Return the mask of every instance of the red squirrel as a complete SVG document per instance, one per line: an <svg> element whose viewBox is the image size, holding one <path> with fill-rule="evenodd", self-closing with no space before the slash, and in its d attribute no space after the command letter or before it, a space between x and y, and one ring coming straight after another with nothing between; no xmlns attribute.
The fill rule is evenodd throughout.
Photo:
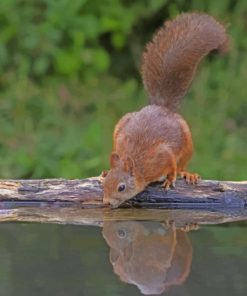
<svg viewBox="0 0 247 296"><path fill-rule="evenodd" d="M133 197L138 193L144 190L147 185L166 177L163 185L166 189L174 187L177 175L185 178L187 183L197 184L200 175L187 172L187 165L192 156L193 150L192 138L189 126L183 118L176 112L182 99L188 91L200 61L210 52L214 50L224 52L228 47L228 37L225 31L225 27L209 15L202 13L185 13L178 16L173 20L166 22L162 28L156 33L152 41L148 44L144 53L141 72L144 85L150 99L150 104L139 111L124 115L119 121L115 127L113 138L113 151L110 156L110 170L105 174L103 182L104 197L103 202L116 208L125 201Z"/></svg>

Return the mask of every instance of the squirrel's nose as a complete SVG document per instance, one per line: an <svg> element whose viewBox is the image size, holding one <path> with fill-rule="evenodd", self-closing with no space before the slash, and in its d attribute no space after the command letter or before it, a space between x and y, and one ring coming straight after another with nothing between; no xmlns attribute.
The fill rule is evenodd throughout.
<svg viewBox="0 0 247 296"><path fill-rule="evenodd" d="M116 208L122 203L117 200L111 200L110 203L111 208Z"/></svg>
<svg viewBox="0 0 247 296"><path fill-rule="evenodd" d="M103 204L107 206L109 205L111 208L117 208L119 205L119 203L117 202L107 200L103 200Z"/></svg>
<svg viewBox="0 0 247 296"><path fill-rule="evenodd" d="M110 205L111 208L116 208L123 202L118 201L120 200L108 198L104 197L103 200L103 204L106 205Z"/></svg>

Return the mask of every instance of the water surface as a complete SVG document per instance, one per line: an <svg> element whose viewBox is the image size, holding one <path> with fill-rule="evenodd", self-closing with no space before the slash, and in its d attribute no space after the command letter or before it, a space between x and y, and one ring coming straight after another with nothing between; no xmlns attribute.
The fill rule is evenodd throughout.
<svg viewBox="0 0 247 296"><path fill-rule="evenodd" d="M131 219L123 219L117 220L105 219L94 226L76 225L62 225L19 222L20 223L0 223L0 295L58 295L63 296L88 295L140 295L144 294L155 295L232 295L246 295L247 289L247 225L246 221L209 225L202 225L198 228L195 222L181 225L170 219L155 219L149 220Z"/></svg>

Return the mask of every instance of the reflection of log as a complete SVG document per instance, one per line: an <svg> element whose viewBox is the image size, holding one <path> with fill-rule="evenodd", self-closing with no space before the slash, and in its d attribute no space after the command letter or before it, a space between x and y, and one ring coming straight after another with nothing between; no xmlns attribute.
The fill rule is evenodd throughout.
<svg viewBox="0 0 247 296"><path fill-rule="evenodd" d="M242 221L247 219L247 209L222 209L218 211L203 210L199 209L194 210L182 209L120 209L113 210L100 208L96 209L66 208L56 207L16 207L18 208L6 209L0 209L0 222L35 222L46 223L65 224L82 225L101 226L104 221L157 221L161 222L168 221L173 221L177 228L196 224L200 225L205 224L215 224L238 221Z"/></svg>
<svg viewBox="0 0 247 296"><path fill-rule="evenodd" d="M15 204L29 205L34 207L46 204L50 204L60 206L74 206L95 208L99 208L103 206L102 201L102 187L98 177L81 180L66 180L62 179L46 180L24 180L16 181L12 180L4 181L0 181L0 207L5 209L11 207ZM210 181L202 181L197 185L190 185L181 180L176 181L176 188L165 192L159 185L150 186L143 192L139 194L125 206L149 208L193 208L191 209L200 208L220 207L223 208L244 208L247 204L247 182L232 182Z"/></svg>

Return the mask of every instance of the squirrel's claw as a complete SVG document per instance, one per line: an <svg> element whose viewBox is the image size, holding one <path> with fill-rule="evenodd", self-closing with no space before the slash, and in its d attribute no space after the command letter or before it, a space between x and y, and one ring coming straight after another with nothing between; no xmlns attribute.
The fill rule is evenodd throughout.
<svg viewBox="0 0 247 296"><path fill-rule="evenodd" d="M198 224L196 223L188 223L183 226L179 228L181 230L185 232L194 231L199 229L200 228Z"/></svg>
<svg viewBox="0 0 247 296"><path fill-rule="evenodd" d="M198 183L198 182L201 178L199 174L195 173L191 173L184 171L180 173L180 176L185 179L186 183L189 184L193 184L193 185Z"/></svg>
<svg viewBox="0 0 247 296"><path fill-rule="evenodd" d="M168 179L166 179L166 180L162 185L162 187L166 190L175 188L175 180L172 180L172 181Z"/></svg>

